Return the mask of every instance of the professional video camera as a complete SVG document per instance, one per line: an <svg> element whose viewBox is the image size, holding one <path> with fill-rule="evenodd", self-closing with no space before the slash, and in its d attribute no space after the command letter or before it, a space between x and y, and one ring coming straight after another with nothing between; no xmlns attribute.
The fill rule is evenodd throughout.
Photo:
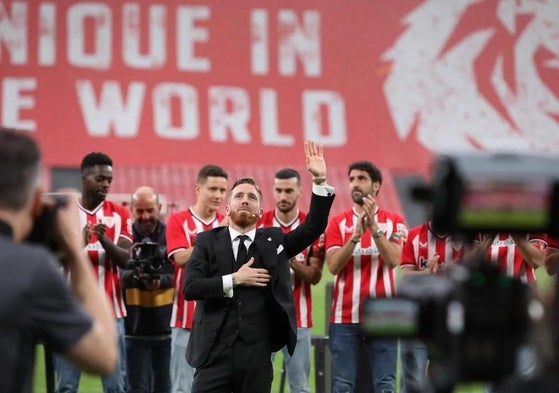
<svg viewBox="0 0 559 393"><path fill-rule="evenodd" d="M54 193L45 193L42 197L46 200L41 213L34 221L32 229L26 240L30 242L43 245L56 255L60 257L60 251L54 235L54 222L58 209L67 205L68 201L66 195Z"/></svg>
<svg viewBox="0 0 559 393"><path fill-rule="evenodd" d="M368 299L363 308L363 330L369 336L419 338L426 343L431 358L430 375L433 388L439 392L451 392L457 382L485 381L498 382L514 373L516 356L520 347L526 343L532 326L543 317L544 307L526 284L499 271L499 267L487 262L483 252L473 252L470 256L446 269L442 275L404 275L400 284L398 297L382 299ZM415 198L429 203L431 210L431 224L436 233L448 234L467 243L480 233L543 233L557 235L559 230L559 158L543 157L507 153L503 154L443 155L436 160L431 185L418 187L412 192Z"/></svg>
<svg viewBox="0 0 559 393"><path fill-rule="evenodd" d="M139 279L148 279L155 280L160 278L160 274L164 266L164 264L168 262L161 252L160 252L158 243L152 241L148 237L139 242L133 244L130 249L130 253L129 268L135 270L134 278Z"/></svg>

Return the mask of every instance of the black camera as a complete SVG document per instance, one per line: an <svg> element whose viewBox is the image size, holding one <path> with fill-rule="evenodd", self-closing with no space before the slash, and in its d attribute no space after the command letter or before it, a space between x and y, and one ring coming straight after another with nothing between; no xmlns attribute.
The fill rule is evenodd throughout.
<svg viewBox="0 0 559 393"><path fill-rule="evenodd" d="M528 286L517 279L502 274L496 265L484 262L480 255L470 260L448 267L443 275L408 275L403 277L399 285L400 289L397 297L380 299L368 298L363 307L363 327L365 335L371 337L397 337L411 339L419 338L427 345L430 357L430 379L436 391L451 391L457 382L483 381L499 382L515 371L517 350L527 342L531 319L529 308L543 308Z"/></svg>
<svg viewBox="0 0 559 393"><path fill-rule="evenodd" d="M527 342L535 322L543 318L544 308L528 285L501 272L498 266L487 261L485 253L477 251L461 261L446 268L443 275L404 275L400 283L398 296L384 299L370 298L364 303L362 328L365 335L371 337L383 337L420 338L427 346L431 360L429 368L431 383L435 391L451 391L457 382L485 381L498 382L515 373L517 353ZM544 233L557 235L559 228L559 158L506 153L502 154L443 155L436 161L431 185L423 185L412 191L414 197L428 203L431 210L431 222L435 232L452 235L466 243L481 233Z"/></svg>
<svg viewBox="0 0 559 393"><path fill-rule="evenodd" d="M158 243L152 242L150 238L145 238L141 242L135 243L131 246L130 251L129 268L134 270L134 279L148 279L153 280L160 279L160 275L163 269L164 265L167 261L159 249Z"/></svg>
<svg viewBox="0 0 559 393"><path fill-rule="evenodd" d="M470 236L479 233L494 233L498 232L519 233L545 233L559 237L559 158L550 156L537 156L507 153L495 153L493 154L469 154L440 156L436 162L431 186L417 187L414 193L418 199L430 203L433 212L432 221L435 232L464 236Z"/></svg>
<svg viewBox="0 0 559 393"><path fill-rule="evenodd" d="M52 198L53 203L45 203L45 204L41 213L34 221L32 229L27 238L27 241L33 243L42 245L48 248L55 254L59 254L60 252L54 233L54 223L58 209L67 205L68 200L66 195L58 194L45 194L44 198Z"/></svg>

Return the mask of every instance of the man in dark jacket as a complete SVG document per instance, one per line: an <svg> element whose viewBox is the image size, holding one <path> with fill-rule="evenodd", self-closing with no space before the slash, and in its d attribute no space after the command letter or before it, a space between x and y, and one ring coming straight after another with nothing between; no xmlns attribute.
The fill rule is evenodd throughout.
<svg viewBox="0 0 559 393"><path fill-rule="evenodd" d="M116 369L118 354L116 340L115 320L107 297L98 290L97 282L89 262L83 252L82 236L80 232L75 195L66 195L65 203L59 202L57 210L52 200L43 200L41 154L37 145L29 133L0 127L0 343L0 357L3 363L0 369L0 390L4 392L32 392L33 369L36 345L41 342L56 351L63 354L76 366L91 373L106 375L111 373ZM30 233L34 234L33 238L48 243L47 238L52 235L56 241L58 251L57 256L63 256L66 269L70 272L71 289L66 284L54 255L43 246L28 244L23 244ZM33 225L38 231L32 231Z"/></svg>
<svg viewBox="0 0 559 393"><path fill-rule="evenodd" d="M185 275L184 298L198 301L187 352L187 361L196 368L192 392L239 393L263 393L270 392L272 377L271 352L279 350L286 344L292 355L296 340L296 323L288 260L310 245L322 234L326 227L329 211L334 198L332 187L326 184L326 166L321 145L317 146L312 142L305 142L306 165L313 176L314 185L309 213L304 223L286 235L278 228L256 228L256 223L262 212L260 190L252 178L241 178L231 188L227 210L230 225L204 232L198 235Z"/></svg>
<svg viewBox="0 0 559 393"><path fill-rule="evenodd" d="M130 270L122 271L121 277L127 311L125 322L127 365L130 390L136 392L170 393L171 389L169 368L171 347L171 335L170 320L173 303L173 266L166 258L166 226L159 218L161 207L158 195L152 187L141 186L132 195L130 207L134 221L132 228L134 241L131 251Z"/></svg>

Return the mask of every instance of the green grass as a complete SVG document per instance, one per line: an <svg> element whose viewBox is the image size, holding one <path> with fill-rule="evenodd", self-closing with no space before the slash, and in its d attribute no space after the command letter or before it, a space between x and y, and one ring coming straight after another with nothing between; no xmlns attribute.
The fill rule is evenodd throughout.
<svg viewBox="0 0 559 393"><path fill-rule="evenodd" d="M34 375L34 393L46 393L46 380L43 347L38 345L36 357L36 363ZM83 373L80 381L79 392L82 393L93 393L102 392L101 378Z"/></svg>
<svg viewBox="0 0 559 393"><path fill-rule="evenodd" d="M333 277L325 268L321 282L312 288L313 300L313 318L314 326L312 329L312 335L325 335L327 323L325 320L325 287L327 282L333 281ZM39 347L36 364L34 384L35 388L33 392L40 393L46 392L46 386L43 353L41 347ZM80 384L80 393L92 393L102 392L100 378L83 373ZM541 268L537 270L538 284L538 289L541 294L548 294L552 286L552 279L546 274L545 269ZM279 393L283 357L281 352L275 357L274 366L274 379L272 387L272 393ZM481 393L481 388L478 384L460 385L455 391L455 393ZM310 391L316 393L314 371L314 359L311 359ZM290 392L286 381L285 393Z"/></svg>

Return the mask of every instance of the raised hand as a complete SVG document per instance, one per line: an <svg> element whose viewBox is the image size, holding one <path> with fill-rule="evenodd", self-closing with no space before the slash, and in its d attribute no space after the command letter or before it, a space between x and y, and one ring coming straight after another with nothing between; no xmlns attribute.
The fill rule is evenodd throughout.
<svg viewBox="0 0 559 393"><path fill-rule="evenodd" d="M323 145L318 145L313 141L305 141L304 146L305 153L306 163L307 168L312 175L316 178L326 178L326 163L323 154Z"/></svg>

